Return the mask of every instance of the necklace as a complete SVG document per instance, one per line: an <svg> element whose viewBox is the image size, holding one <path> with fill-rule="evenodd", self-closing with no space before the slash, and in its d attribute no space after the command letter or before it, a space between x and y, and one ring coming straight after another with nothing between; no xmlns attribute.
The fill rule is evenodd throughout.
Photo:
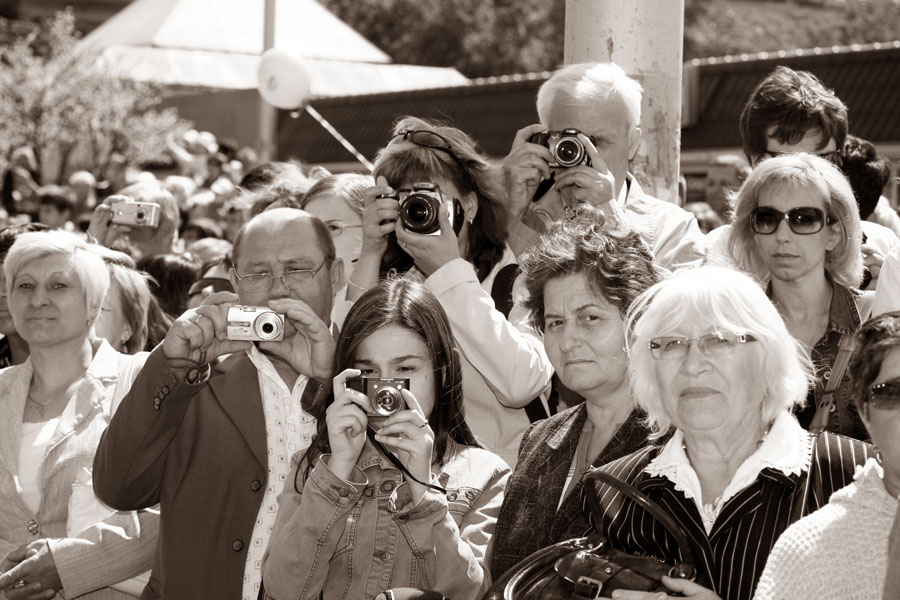
<svg viewBox="0 0 900 600"><path fill-rule="evenodd" d="M30 394L29 394L26 400L32 404L32 408L31 410L36 412L39 419L42 422L47 420L46 416L49 408L53 406L58 402L60 398L54 398L45 403L42 403L37 400Z"/></svg>

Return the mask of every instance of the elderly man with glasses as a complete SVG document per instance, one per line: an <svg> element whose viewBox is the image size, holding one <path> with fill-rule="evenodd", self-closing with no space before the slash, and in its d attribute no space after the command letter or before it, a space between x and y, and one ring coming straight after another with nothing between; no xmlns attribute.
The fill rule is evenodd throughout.
<svg viewBox="0 0 900 600"><path fill-rule="evenodd" d="M96 494L110 506L138 509L159 503L163 514L159 547L150 584L151 597L182 598L256 599L261 581L261 564L277 511L276 497L288 475L291 455L307 448L316 432L313 402L322 382L329 380L334 348L329 322L336 283L342 279L343 266L327 228L318 218L298 209L284 208L262 212L241 228L234 242L231 281L237 294L224 291L211 294L200 307L188 310L175 322L162 344L154 350L102 439L95 462L94 479ZM283 334L270 341L229 340L228 316L231 305L270 310L283 316ZM225 353L245 353L226 374L210 378L210 362Z"/></svg>

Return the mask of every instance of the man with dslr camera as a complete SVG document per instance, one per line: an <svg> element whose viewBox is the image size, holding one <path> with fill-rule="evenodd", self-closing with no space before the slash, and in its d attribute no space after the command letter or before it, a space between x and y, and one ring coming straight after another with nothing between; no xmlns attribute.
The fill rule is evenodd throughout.
<svg viewBox="0 0 900 600"><path fill-rule="evenodd" d="M238 295L223 291L210 295L201 306L183 313L151 355L103 436L95 458L94 483L98 497L111 507L146 507L159 503L162 512L159 546L149 588L152 597L185 598L256 599L261 581L261 563L277 510L276 498L289 472L291 455L308 447L316 431L313 402L322 382L330 380L334 345L329 326L334 290L344 271L326 226L316 217L294 208L267 210L249 221L239 232L234 242L231 281ZM210 379L210 362L226 353L247 352L226 374Z"/></svg>
<svg viewBox="0 0 900 600"><path fill-rule="evenodd" d="M501 162L508 195L510 244L519 255L548 224L571 213L578 204L585 202L601 207L611 223L633 228L648 245L658 263L670 269L702 262L705 256L705 241L693 215L675 205L646 195L628 169L630 160L637 154L640 141L641 86L614 63L586 63L568 66L558 71L542 85L537 97L537 110L541 123L517 131L510 154Z"/></svg>

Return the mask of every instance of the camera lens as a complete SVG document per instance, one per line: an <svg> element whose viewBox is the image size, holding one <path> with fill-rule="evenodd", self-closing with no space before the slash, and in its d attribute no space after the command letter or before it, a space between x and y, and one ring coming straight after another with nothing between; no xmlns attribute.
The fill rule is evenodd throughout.
<svg viewBox="0 0 900 600"><path fill-rule="evenodd" d="M259 315L254 322L254 329L257 337L262 340L273 340L278 338L282 335L283 329L283 323L280 316L273 312L266 312Z"/></svg>
<svg viewBox="0 0 900 600"><path fill-rule="evenodd" d="M138 211L135 217L137 221L141 221L145 220L146 216L144 212L142 211Z"/></svg>
<svg viewBox="0 0 900 600"><path fill-rule="evenodd" d="M580 163L584 155L584 148L581 142L575 138L566 138L559 141L555 148L555 157L558 163L562 166L569 167L574 166Z"/></svg>
<svg viewBox="0 0 900 600"><path fill-rule="evenodd" d="M393 387L385 386L378 389L375 393L373 399L373 407L374 411L383 416L389 416L398 412L403 407L403 401L400 391Z"/></svg>
<svg viewBox="0 0 900 600"><path fill-rule="evenodd" d="M266 323L262 324L260 328L263 333L270 334L274 331L275 327L270 323Z"/></svg>
<svg viewBox="0 0 900 600"><path fill-rule="evenodd" d="M432 196L423 194L409 194L401 205L400 220L406 230L416 233L427 234L440 230L438 215L440 201Z"/></svg>

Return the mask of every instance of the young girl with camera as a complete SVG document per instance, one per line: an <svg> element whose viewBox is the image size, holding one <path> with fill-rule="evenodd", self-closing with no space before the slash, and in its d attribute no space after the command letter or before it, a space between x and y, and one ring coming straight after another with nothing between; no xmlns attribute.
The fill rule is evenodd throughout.
<svg viewBox="0 0 900 600"><path fill-rule="evenodd" d="M277 599L334 598L371 598L386 588L409 587L436 591L455 600L478 599L490 586L486 557L510 468L498 457L479 446L463 417L461 365L447 318L435 296L420 284L404 279L390 279L367 291L350 310L335 351L333 392L319 418L319 433L305 455L295 455L293 473L279 499L279 510L264 567L265 597ZM372 420L374 388L399 390L404 405L392 415Z"/></svg>

